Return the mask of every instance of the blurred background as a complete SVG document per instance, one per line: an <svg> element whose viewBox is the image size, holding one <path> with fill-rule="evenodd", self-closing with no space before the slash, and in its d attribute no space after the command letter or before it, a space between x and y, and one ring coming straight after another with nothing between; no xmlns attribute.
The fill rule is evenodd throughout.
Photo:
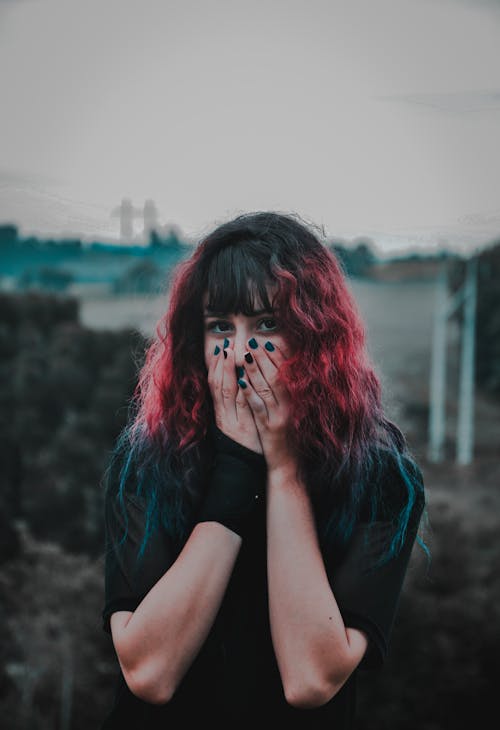
<svg viewBox="0 0 500 730"><path fill-rule="evenodd" d="M215 225L246 210L292 211L320 229L325 242L339 258L366 325L367 346L380 379L387 413L402 429L421 466L427 488L429 517L425 535L432 562L415 547L387 662L379 676L360 676L358 730L456 730L483 725L492 711L499 668L500 381L500 4L494 0L255 0L173 1L165 0L0 0L0 527L0 725L9 729L74 730L97 728L111 705L118 666L110 638L101 628L104 588L103 475L116 437L123 426L144 352L167 305L171 271Z"/></svg>

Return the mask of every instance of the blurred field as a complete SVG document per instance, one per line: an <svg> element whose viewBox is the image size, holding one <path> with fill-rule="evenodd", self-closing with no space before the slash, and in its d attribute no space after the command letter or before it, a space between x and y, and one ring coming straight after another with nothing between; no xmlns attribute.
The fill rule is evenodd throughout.
<svg viewBox="0 0 500 730"><path fill-rule="evenodd" d="M349 279L349 285L366 326L368 349L381 380L387 410L406 432L415 450L424 457L427 433L428 403L435 281L430 271L420 279L404 277L404 272L400 272L401 279L375 280L355 278ZM134 327L148 337L153 335L156 322L166 309L168 296L114 296L88 291L80 290L80 319L85 326L95 329L119 329L123 327ZM494 456L500 445L500 406L477 390L475 425L478 456ZM456 324L450 322L448 333L447 447L452 457L456 425L460 336Z"/></svg>

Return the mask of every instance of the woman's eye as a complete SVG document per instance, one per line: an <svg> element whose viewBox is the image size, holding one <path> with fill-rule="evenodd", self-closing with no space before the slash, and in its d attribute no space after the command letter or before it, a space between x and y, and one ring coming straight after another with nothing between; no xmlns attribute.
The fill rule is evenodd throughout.
<svg viewBox="0 0 500 730"><path fill-rule="evenodd" d="M231 322L223 320L215 320L210 322L206 326L207 330L216 334L226 333L232 330L233 326ZM266 332L275 331L278 327L276 319L271 317L261 319L257 323L257 328Z"/></svg>
<svg viewBox="0 0 500 730"><path fill-rule="evenodd" d="M207 327L208 330L216 332L227 332L231 326L229 322L223 321L217 320L219 321L214 321L209 323Z"/></svg>
<svg viewBox="0 0 500 730"><path fill-rule="evenodd" d="M267 331L271 330L275 330L277 327L277 323L275 318L267 318L262 320L261 319L260 325L264 325L264 329Z"/></svg>

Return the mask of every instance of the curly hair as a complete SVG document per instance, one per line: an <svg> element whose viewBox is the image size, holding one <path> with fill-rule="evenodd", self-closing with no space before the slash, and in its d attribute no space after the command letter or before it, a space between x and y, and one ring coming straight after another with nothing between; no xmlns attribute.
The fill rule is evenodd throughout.
<svg viewBox="0 0 500 730"><path fill-rule="evenodd" d="M147 503L147 525L141 555L152 533L161 523L180 547L187 537L200 484L202 447L213 412L203 348L203 297L207 295L210 310L252 315L257 302L267 310L277 312L281 330L294 353L279 369L279 376L291 396L290 442L298 458L299 470L314 503L319 537L324 546L345 547L359 518L369 521L385 518L395 525L385 559L396 555L403 544L415 506L425 504L422 475L400 429L385 416L379 379L367 353L365 329L341 263L312 224L306 224L298 215L264 211L243 214L220 225L201 240L190 257L176 265L169 289L168 309L158 323L143 364L131 404L132 415L118 441L115 456L126 454L121 471L120 488L121 498L132 464L136 465L135 485ZM401 476L396 500L387 498L387 465ZM386 503L399 505L395 513L384 513ZM272 283L272 302L267 290Z"/></svg>

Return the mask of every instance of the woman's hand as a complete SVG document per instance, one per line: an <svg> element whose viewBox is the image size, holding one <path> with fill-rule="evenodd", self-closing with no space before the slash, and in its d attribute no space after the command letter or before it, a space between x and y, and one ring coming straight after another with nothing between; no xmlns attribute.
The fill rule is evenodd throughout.
<svg viewBox="0 0 500 730"><path fill-rule="evenodd" d="M242 393L251 409L267 464L268 470L295 468L296 462L287 439L287 431L290 414L290 398L286 389L277 377L278 369L288 355L281 348L269 342L263 347L258 345L257 340L253 339L249 341L249 349L245 357L245 376L237 381L240 385L238 399Z"/></svg>
<svg viewBox="0 0 500 730"><path fill-rule="evenodd" d="M262 454L263 450L252 411L242 389L238 387L235 368L234 350L230 342L224 350L228 355L225 359L221 349L217 354L213 354L209 364L208 375L208 382L214 406L215 421L218 428L235 441L258 453Z"/></svg>

